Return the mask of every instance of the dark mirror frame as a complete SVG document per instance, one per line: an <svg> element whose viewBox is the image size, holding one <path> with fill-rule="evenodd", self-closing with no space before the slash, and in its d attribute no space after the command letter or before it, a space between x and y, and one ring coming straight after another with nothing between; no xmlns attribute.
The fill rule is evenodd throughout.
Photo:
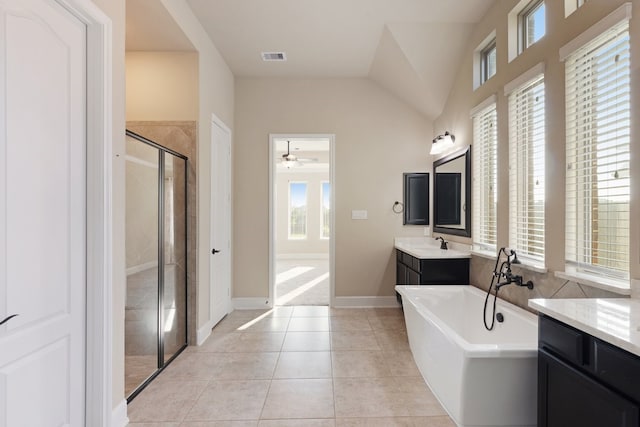
<svg viewBox="0 0 640 427"><path fill-rule="evenodd" d="M434 179L433 198L433 213L434 211L433 228L434 232L460 236L471 237L471 145L463 152L457 152L437 160L433 164L433 175ZM465 229L442 226L438 219L438 198L439 190L437 185L438 181L436 171L437 167L462 157L465 156L465 174L464 178L465 186L465 205L460 208L464 211L460 214L465 216Z"/></svg>

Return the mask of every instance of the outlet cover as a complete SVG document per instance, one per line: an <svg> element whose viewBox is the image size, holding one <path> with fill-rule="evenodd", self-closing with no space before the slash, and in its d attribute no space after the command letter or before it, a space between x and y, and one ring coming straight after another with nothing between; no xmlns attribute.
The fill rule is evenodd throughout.
<svg viewBox="0 0 640 427"><path fill-rule="evenodd" d="M352 220L364 220L368 219L368 214L367 210L352 210Z"/></svg>

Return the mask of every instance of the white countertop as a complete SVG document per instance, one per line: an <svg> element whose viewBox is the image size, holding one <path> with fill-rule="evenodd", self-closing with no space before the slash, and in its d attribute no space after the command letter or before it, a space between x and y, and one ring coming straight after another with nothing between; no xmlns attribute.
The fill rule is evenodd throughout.
<svg viewBox="0 0 640 427"><path fill-rule="evenodd" d="M616 299L534 299L529 300L529 306L551 317L585 332L604 341L621 348L634 354L640 356L640 300L624 298Z"/></svg>
<svg viewBox="0 0 640 427"><path fill-rule="evenodd" d="M450 249L446 250L440 249L440 241L430 237L423 238L395 238L394 247L419 259L454 259L471 258L471 252L460 247L465 245L459 245L455 243L448 242Z"/></svg>

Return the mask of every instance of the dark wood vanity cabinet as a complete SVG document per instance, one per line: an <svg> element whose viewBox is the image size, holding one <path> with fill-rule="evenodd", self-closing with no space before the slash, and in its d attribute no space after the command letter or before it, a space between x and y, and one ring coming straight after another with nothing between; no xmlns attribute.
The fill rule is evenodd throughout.
<svg viewBox="0 0 640 427"><path fill-rule="evenodd" d="M538 389L538 427L640 427L640 357L618 348L588 334L542 314L539 318Z"/></svg>
<svg viewBox="0 0 640 427"><path fill-rule="evenodd" d="M396 250L397 257L396 268L396 285L469 285L469 258L420 259L415 257L400 250Z"/></svg>

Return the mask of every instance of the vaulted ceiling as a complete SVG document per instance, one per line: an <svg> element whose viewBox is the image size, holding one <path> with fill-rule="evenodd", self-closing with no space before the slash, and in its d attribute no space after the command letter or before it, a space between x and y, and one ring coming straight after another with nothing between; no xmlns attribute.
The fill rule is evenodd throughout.
<svg viewBox="0 0 640 427"><path fill-rule="evenodd" d="M428 118L433 119L442 111L474 25L480 20L494 0L191 0L187 1L236 76L300 78L315 77L367 77L416 108ZM169 28L162 11L153 10L163 8L158 0L127 0L127 49L135 50L190 50L179 34L172 34L173 42L163 41ZM286 51L287 62L263 62L260 56L263 51ZM157 45L161 42L168 43L168 49Z"/></svg>

